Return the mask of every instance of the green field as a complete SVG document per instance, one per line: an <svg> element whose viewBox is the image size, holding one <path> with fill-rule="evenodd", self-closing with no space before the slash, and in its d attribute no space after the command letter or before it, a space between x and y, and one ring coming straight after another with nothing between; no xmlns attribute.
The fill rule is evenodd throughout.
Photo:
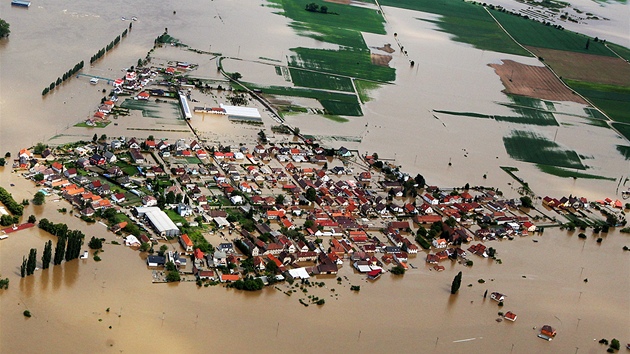
<svg viewBox="0 0 630 354"><path fill-rule="evenodd" d="M331 100L320 100L320 102L326 111L327 114L347 116L362 116L362 111L360 106L358 102L346 102Z"/></svg>
<svg viewBox="0 0 630 354"><path fill-rule="evenodd" d="M362 103L365 103L370 101L371 100L370 91L378 89L381 85L377 83L372 82L363 80L355 80L354 83L356 87L357 91L357 92Z"/></svg>
<svg viewBox="0 0 630 354"><path fill-rule="evenodd" d="M294 84L294 85L304 87L320 89L350 92L354 92L351 80L349 78L345 77L327 74L304 70L293 68L288 68L291 74L291 78Z"/></svg>
<svg viewBox="0 0 630 354"><path fill-rule="evenodd" d="M546 165L537 164L538 169L543 172L559 177L568 178L582 178L586 179L609 180L614 181L615 178L608 177L590 174L585 173L558 167Z"/></svg>
<svg viewBox="0 0 630 354"><path fill-rule="evenodd" d="M610 43L606 44L620 56L624 59L628 61L630 61L630 49L616 44Z"/></svg>
<svg viewBox="0 0 630 354"><path fill-rule="evenodd" d="M617 150L626 160L630 160L630 146L618 145L617 146Z"/></svg>
<svg viewBox="0 0 630 354"><path fill-rule="evenodd" d="M580 81L565 80L568 85L573 89L590 100L594 104L608 114L610 118L618 122L630 123L630 87L625 87L592 83Z"/></svg>
<svg viewBox="0 0 630 354"><path fill-rule="evenodd" d="M630 141L630 124L618 123L612 123L612 126L620 132L626 139Z"/></svg>
<svg viewBox="0 0 630 354"><path fill-rule="evenodd" d="M154 101L135 100L127 98L120 106L120 107L132 110L141 110L143 117L173 119L171 118L183 119L182 113L178 103L174 102L166 102L158 103Z"/></svg>
<svg viewBox="0 0 630 354"><path fill-rule="evenodd" d="M552 113L543 110L517 106L509 104L502 104L509 107L516 114L513 116L507 116L493 115L470 112L460 112L441 110L433 110L434 112L447 114L451 115L468 117L472 118L493 119L500 122L505 122L529 125L548 126L560 126Z"/></svg>
<svg viewBox="0 0 630 354"><path fill-rule="evenodd" d="M313 0L271 0L271 1L282 5L284 11L280 14L285 16L293 20L316 26L319 28L343 28L356 31L373 33L378 34L385 34L384 21L383 17L376 11L372 9L329 2L314 2L321 6L324 5L328 7L328 14L324 14L316 12L310 12L305 10L307 4L313 3Z"/></svg>
<svg viewBox="0 0 630 354"><path fill-rule="evenodd" d="M336 44L343 47L362 48L366 48L367 46L361 33L354 30L336 27L331 27L310 23L296 22L292 22L289 26L293 28L299 35L306 37L315 39L324 42Z"/></svg>
<svg viewBox="0 0 630 354"><path fill-rule="evenodd" d="M512 131L512 134L503 138L504 145L508 154L513 158L517 160L544 165L584 170L585 168L576 152L572 150L566 150L554 142L544 137L529 131Z"/></svg>
<svg viewBox="0 0 630 354"><path fill-rule="evenodd" d="M505 29L509 33L513 36L516 41L523 45L582 53L609 56L614 56L614 54L600 42L590 41L588 49L584 48L589 37L566 30L561 30L544 24L506 13L494 10L490 10L495 17Z"/></svg>
<svg viewBox="0 0 630 354"><path fill-rule="evenodd" d="M357 96L353 94L312 89L272 86L268 87L244 82L244 85L251 89L260 89L265 94L277 96L287 96L311 98L318 100L326 110L328 115L342 115L361 116L361 108L357 100Z"/></svg>
<svg viewBox="0 0 630 354"><path fill-rule="evenodd" d="M479 49L526 56L531 55L511 39L496 23L481 6L464 1L450 0L443 1L415 0L382 0L381 5L407 9L441 15L441 19L436 21L426 20L437 25L442 32L448 33L454 36L453 41L470 44Z"/></svg>
<svg viewBox="0 0 630 354"><path fill-rule="evenodd" d="M352 77L384 82L390 82L395 80L395 69L383 66L379 66L372 64L369 49L358 49L346 48L338 50L324 50L299 47L291 50L296 54L289 57L289 66L315 70L327 73L336 74Z"/></svg>
<svg viewBox="0 0 630 354"><path fill-rule="evenodd" d="M117 160L114 164L119 167L126 174L130 176L134 176L139 173L138 172L137 168L134 166L126 162L121 160Z"/></svg>

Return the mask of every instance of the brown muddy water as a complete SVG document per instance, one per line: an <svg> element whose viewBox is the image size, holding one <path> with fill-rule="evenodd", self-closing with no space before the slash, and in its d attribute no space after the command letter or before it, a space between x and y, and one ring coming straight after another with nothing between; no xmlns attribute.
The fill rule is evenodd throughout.
<svg viewBox="0 0 630 354"><path fill-rule="evenodd" d="M0 352L176 352L238 351L284 352L299 348L309 353L334 348L341 352L434 352L438 353L475 352L604 352L594 339L618 337L624 344L630 337L628 322L630 284L628 254L620 249L630 242L627 235L611 232L599 246L592 237L585 241L550 229L535 243L529 238L495 244L503 265L476 258L472 269L453 264L439 274L425 267L422 254L410 262L419 267L399 278L386 274L372 285L345 264L340 275L349 277L339 286L334 278L322 278L327 287L310 289L309 293L326 299L326 305L304 307L298 302L299 294L285 295L286 285L252 294L212 287L199 289L192 283L155 286L139 252L107 243L99 261L77 260L43 271L25 279L19 278L19 262L32 246L41 254L44 243L52 236L33 228L0 241L0 273L11 280L9 291L0 290ZM85 73L114 79L146 54L156 37L167 27L171 35L198 49L254 60L263 57L283 61L291 46L325 47L294 34L283 17L272 14L263 1L237 2L222 0L207 2L182 1L175 4L158 4L149 1L104 3L81 1L69 3L34 1L30 9L11 8L8 1L0 4L0 13L11 25L11 38L0 41L0 152L17 150L40 141L57 143L99 134L137 136L157 134L128 128L179 128L180 123L129 117L103 130L69 128L93 112L106 85L90 85L87 78L73 78L43 99L41 90L81 60L86 61L130 25L120 17L138 16L129 37ZM500 141L504 135L523 126L457 117L432 117L431 109L501 114L494 101L505 101L500 80L486 64L514 56L475 50L465 45L450 42L447 35L432 30L432 25L414 18L424 15L403 10L387 9L391 34L396 30L417 67L409 68L407 59L396 52L390 65L397 68L397 82L374 92L374 99L364 107L365 116L343 124L312 116L292 116L287 122L301 127L303 133L325 136L360 137L361 144L329 139L331 144L359 148L362 153L378 151L381 156L395 159L406 171L423 173L429 182L441 185L485 184L498 186L510 194L509 179L497 166L516 166L537 193L574 193L594 197L613 196L616 182L562 179L540 174L534 166L509 159ZM575 125L558 128L557 141L596 158L591 162L596 170L613 178L630 174L627 161L612 153L615 144L624 144L608 130ZM115 239L101 224L91 226L55 211L65 203L48 200L45 207L28 206L24 212L82 229L86 235ZM14 194L15 199L32 198L35 188L5 167L0 173L0 184ZM197 117L202 134L219 141L233 132L225 123ZM533 327L552 324L560 333L551 343L539 340ZM503 310L481 296L486 289L508 294ZM459 269L465 274L459 295L449 296L450 281ZM510 310L520 316L515 323L496 322L497 312ZM365 36L370 47L394 42L393 36ZM258 130L245 126L237 128L242 137L253 135ZM557 128L541 127L534 130L553 138ZM216 78L209 58L204 77ZM350 285L362 285L359 293L350 292ZM535 64L534 59L516 58L522 63ZM34 315L28 319L21 314L26 308Z"/></svg>

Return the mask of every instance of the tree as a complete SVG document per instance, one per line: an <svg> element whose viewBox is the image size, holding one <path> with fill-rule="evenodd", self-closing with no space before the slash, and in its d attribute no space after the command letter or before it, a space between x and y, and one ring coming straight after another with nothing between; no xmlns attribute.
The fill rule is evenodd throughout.
<svg viewBox="0 0 630 354"><path fill-rule="evenodd" d="M312 228L314 225L314 221L312 220L306 220L304 223L303 227L306 228Z"/></svg>
<svg viewBox="0 0 630 354"><path fill-rule="evenodd" d="M6 152L4 156L6 158L10 158L11 156L11 152Z"/></svg>
<svg viewBox="0 0 630 354"><path fill-rule="evenodd" d="M417 185L418 183L418 188L424 188L425 184L425 180L423 176L419 174L417 174L414 179Z"/></svg>
<svg viewBox="0 0 630 354"><path fill-rule="evenodd" d="M88 247L91 249L101 249L102 247L102 240L93 236L92 236L88 244Z"/></svg>
<svg viewBox="0 0 630 354"><path fill-rule="evenodd" d="M31 248L33 249L30 249L29 256L27 262L26 274L28 275L32 275L34 273L36 266L37 259L36 258L37 254L37 250L35 248Z"/></svg>
<svg viewBox="0 0 630 354"><path fill-rule="evenodd" d="M8 289L9 283L9 279L7 278L3 278L5 279L0 279L0 289L4 289L4 290Z"/></svg>
<svg viewBox="0 0 630 354"><path fill-rule="evenodd" d="M241 74L238 72L233 72L235 73L231 73L230 72L229 77L232 79L236 81L240 80L242 78L242 74Z"/></svg>
<svg viewBox="0 0 630 354"><path fill-rule="evenodd" d="M99 140L101 141L105 141L107 140L107 136L106 134L102 134Z"/></svg>
<svg viewBox="0 0 630 354"><path fill-rule="evenodd" d="M528 196L524 196L520 197L520 199L521 202L523 207L530 208L534 207L533 206L532 199Z"/></svg>
<svg viewBox="0 0 630 354"><path fill-rule="evenodd" d="M41 155L48 147L49 146L45 144L40 142L41 143L37 143L33 150L33 153L36 154Z"/></svg>
<svg viewBox="0 0 630 354"><path fill-rule="evenodd" d="M0 167L3 166L5 166L6 162L5 158L0 158Z"/></svg>
<svg viewBox="0 0 630 354"><path fill-rule="evenodd" d="M174 204L176 200L176 196L174 192L173 191L169 191L166 196L166 203L169 204Z"/></svg>
<svg viewBox="0 0 630 354"><path fill-rule="evenodd" d="M311 12L317 12L319 9L319 5L318 5L315 3L310 3L306 5L305 10Z"/></svg>
<svg viewBox="0 0 630 354"><path fill-rule="evenodd" d="M453 280L451 287L451 294L456 294L460 287L461 283L462 276L462 272L460 271L455 277Z"/></svg>
<svg viewBox="0 0 630 354"><path fill-rule="evenodd" d="M314 188L310 187L308 188L307 189L305 195L306 199L313 202L314 201L317 199L317 192Z"/></svg>
<svg viewBox="0 0 630 354"><path fill-rule="evenodd" d="M151 244L147 242L143 242L141 245L140 250L142 252L146 252L151 248Z"/></svg>
<svg viewBox="0 0 630 354"><path fill-rule="evenodd" d="M45 245L44 250L42 257L42 269L46 269L50 267L49 266L52 256L52 241L49 240Z"/></svg>
<svg viewBox="0 0 630 354"><path fill-rule="evenodd" d="M266 263L265 270L270 273L272 274L276 274L279 268L277 264L274 261L270 260Z"/></svg>
<svg viewBox="0 0 630 354"><path fill-rule="evenodd" d="M20 269L20 273L21 277L25 277L26 276L27 262L26 258L23 255L23 260Z"/></svg>
<svg viewBox="0 0 630 354"><path fill-rule="evenodd" d="M41 205L45 203L45 196L43 192L39 191L35 194L33 201L33 204L36 205Z"/></svg>
<svg viewBox="0 0 630 354"><path fill-rule="evenodd" d="M1 19L0 20L0 38L1 38L9 36L10 32L10 25L5 20Z"/></svg>
<svg viewBox="0 0 630 354"><path fill-rule="evenodd" d="M615 350L619 350L620 348L620 341L615 338L614 337L611 341L610 348L614 349Z"/></svg>
<svg viewBox="0 0 630 354"><path fill-rule="evenodd" d="M53 261L54 266L55 265L59 265L63 261L65 254L66 238L64 237L59 237L58 242L55 249L55 253Z"/></svg>
<svg viewBox="0 0 630 354"><path fill-rule="evenodd" d="M37 173L37 174L33 176L33 178L36 182L40 182L44 180L44 175L41 173Z"/></svg>
<svg viewBox="0 0 630 354"><path fill-rule="evenodd" d="M169 282L179 282L181 279L180 273L176 270L172 271L168 271L166 277L166 281Z"/></svg>
<svg viewBox="0 0 630 354"><path fill-rule="evenodd" d="M324 5L320 7L320 12L324 14L326 14L328 10L327 6Z"/></svg>
<svg viewBox="0 0 630 354"><path fill-rule="evenodd" d="M399 275L403 275L405 272L405 270L402 266L398 265L397 265L390 270L392 274Z"/></svg>
<svg viewBox="0 0 630 354"><path fill-rule="evenodd" d="M587 39L587 41L585 45L585 49L588 50L590 45L590 39Z"/></svg>
<svg viewBox="0 0 630 354"><path fill-rule="evenodd" d="M283 204L285 200L285 196L282 194L280 194L276 196L275 201L276 204Z"/></svg>

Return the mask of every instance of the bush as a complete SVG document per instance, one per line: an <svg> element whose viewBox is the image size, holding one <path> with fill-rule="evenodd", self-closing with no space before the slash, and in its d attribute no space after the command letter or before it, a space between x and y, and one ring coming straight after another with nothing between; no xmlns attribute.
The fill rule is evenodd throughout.
<svg viewBox="0 0 630 354"><path fill-rule="evenodd" d="M102 243L101 239L92 236L88 244L88 247L91 249L101 249L102 247Z"/></svg>
<svg viewBox="0 0 630 354"><path fill-rule="evenodd" d="M581 239L586 239L587 237L584 233L580 233L579 235L578 233L578 237Z"/></svg>
<svg viewBox="0 0 630 354"><path fill-rule="evenodd" d="M611 340L610 347L611 348L615 350L619 350L620 348L620 341L615 338L614 338Z"/></svg>
<svg viewBox="0 0 630 354"><path fill-rule="evenodd" d="M30 318L32 316L29 310L25 310L23 313L24 316Z"/></svg>
<svg viewBox="0 0 630 354"><path fill-rule="evenodd" d="M167 272L166 281L169 282L179 282L181 279L181 277L178 271L176 270L172 270Z"/></svg>
<svg viewBox="0 0 630 354"><path fill-rule="evenodd" d="M405 269L402 266L398 265L391 269L391 273L395 275L403 275L405 273Z"/></svg>

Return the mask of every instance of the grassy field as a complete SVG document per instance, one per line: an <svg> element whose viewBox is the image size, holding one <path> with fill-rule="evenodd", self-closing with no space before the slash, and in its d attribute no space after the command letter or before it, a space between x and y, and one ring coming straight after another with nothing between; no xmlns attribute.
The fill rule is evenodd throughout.
<svg viewBox="0 0 630 354"><path fill-rule="evenodd" d="M359 48L366 48L367 46L361 33L357 31L338 27L331 27L310 23L294 22L289 25L300 35L306 37L315 39L324 42L331 43L346 47Z"/></svg>
<svg viewBox="0 0 630 354"><path fill-rule="evenodd" d="M339 50L324 50L299 47L291 50L296 54L289 57L289 66L304 68L333 74L337 74L352 77L384 82L390 82L395 80L395 69L389 67L379 66L372 64L369 50L365 49L358 49L346 48Z"/></svg>
<svg viewBox="0 0 630 354"><path fill-rule="evenodd" d="M608 46L624 59L630 61L630 49L616 44L609 43Z"/></svg>
<svg viewBox="0 0 630 354"><path fill-rule="evenodd" d="M313 3L313 0L271 0L271 1L282 5L284 11L281 14L293 20L321 27L332 28L343 28L356 31L367 32L378 34L385 34L384 21L383 17L376 11L368 8L338 4L331 2L315 2L320 6L325 5L328 9L328 14L314 12L310 12L305 10L307 4Z"/></svg>
<svg viewBox="0 0 630 354"><path fill-rule="evenodd" d="M182 113L178 103L174 102L166 102L158 103L154 101L149 101L129 99L126 99L121 105L122 108L126 108L132 110L141 110L143 117L158 118L164 118L169 119L176 116L179 119L183 119Z"/></svg>
<svg viewBox="0 0 630 354"><path fill-rule="evenodd" d="M617 150L626 160L630 160L630 146L618 145L617 146Z"/></svg>
<svg viewBox="0 0 630 354"><path fill-rule="evenodd" d="M553 114L544 110L510 105L511 104L504 104L507 106L516 114L513 116L505 116L493 115L470 112L458 112L442 110L434 110L434 112L447 114L451 115L468 117L473 118L493 119L500 122L508 122L528 125L549 126L557 126L559 125Z"/></svg>
<svg viewBox="0 0 630 354"><path fill-rule="evenodd" d="M590 41L588 50L586 44L589 37L566 30L560 30L544 24L506 13L494 10L490 11L504 28L509 33L513 36L516 41L523 45L582 53L593 54L607 56L614 56L614 54L600 42Z"/></svg>
<svg viewBox="0 0 630 354"><path fill-rule="evenodd" d="M569 178L582 178L586 179L609 180L614 181L615 178L608 177L590 174L585 173L558 167L546 165L537 164L537 168L541 171L558 177Z"/></svg>
<svg viewBox="0 0 630 354"><path fill-rule="evenodd" d="M320 102L326 111L327 114L347 116L362 116L362 111L360 105L356 102L346 102L331 100L320 100Z"/></svg>
<svg viewBox="0 0 630 354"><path fill-rule="evenodd" d="M92 128L104 128L108 126L111 122L112 121L107 121L105 122L95 122L95 125L89 125L84 122L81 122L74 125L75 127Z"/></svg>
<svg viewBox="0 0 630 354"><path fill-rule="evenodd" d="M349 115L354 116L361 115L361 108L357 100L357 96L353 94L349 94L338 92L325 91L313 89L297 88L272 86L270 87L260 86L250 83L242 83L251 89L258 89L262 90L263 94L278 96L288 96L312 98L318 100L326 110L328 115Z"/></svg>
<svg viewBox="0 0 630 354"><path fill-rule="evenodd" d="M117 165L121 170L126 174L130 176L134 176L139 173L138 172L137 168L134 166L124 161L120 160L119 160L115 162L116 167Z"/></svg>
<svg viewBox="0 0 630 354"><path fill-rule="evenodd" d="M618 122L630 123L630 87L626 87L607 85L578 81L566 80L567 84L576 91L587 98L599 108L606 112L610 118Z"/></svg>
<svg viewBox="0 0 630 354"><path fill-rule="evenodd" d="M511 135L503 138L504 145L508 154L513 158L522 161L544 165L584 170L585 168L576 152L571 150L565 150L553 141L532 132L524 131L513 131Z"/></svg>
<svg viewBox="0 0 630 354"><path fill-rule="evenodd" d="M618 123L612 123L613 127L619 131L626 139L630 141L630 124Z"/></svg>
<svg viewBox="0 0 630 354"><path fill-rule="evenodd" d="M333 75L298 69L294 68L290 68L291 78L294 84L294 85L304 87L320 89L350 92L354 92L354 90L350 78Z"/></svg>
<svg viewBox="0 0 630 354"><path fill-rule="evenodd" d="M379 3L383 5L419 11L441 15L441 19L437 21L428 21L436 24L442 32L448 33L454 36L453 41L470 44L479 49L519 55L529 56L528 52L515 43L496 23L481 6L462 1L454 0L439 1L419 0L384 0Z"/></svg>
<svg viewBox="0 0 630 354"><path fill-rule="evenodd" d="M357 92L362 103L365 103L370 101L371 100L370 91L380 88L380 84L375 83L373 82L362 80L355 80L354 83L356 87L357 91Z"/></svg>

